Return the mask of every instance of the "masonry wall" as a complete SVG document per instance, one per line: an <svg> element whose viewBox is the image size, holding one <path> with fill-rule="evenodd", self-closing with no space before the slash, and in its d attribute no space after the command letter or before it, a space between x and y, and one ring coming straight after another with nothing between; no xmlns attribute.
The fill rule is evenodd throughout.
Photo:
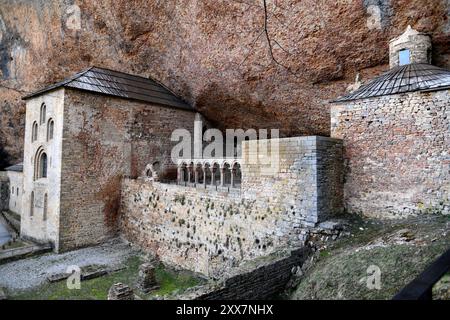
<svg viewBox="0 0 450 320"><path fill-rule="evenodd" d="M313 225L334 213L340 212L343 207L342 198L342 140L318 136L309 136L267 140L244 141L242 145L243 162L242 169L243 173L242 188L246 197L261 199L268 203L272 202L283 207L283 210L290 213L292 223L304 225ZM259 159L257 164L251 159Z"/></svg>
<svg viewBox="0 0 450 320"><path fill-rule="evenodd" d="M161 176L176 175L176 166L170 161L170 154L173 144L169 139L173 130L179 128L193 130L195 113L187 111L84 92L66 89L64 108L64 124L61 183L61 212L60 231L61 251L98 243L116 234L121 184L122 177L129 176L136 177L142 175L146 165L158 161L161 165Z"/></svg>
<svg viewBox="0 0 450 320"><path fill-rule="evenodd" d="M209 284L199 287L195 287L187 290L180 295L173 297L178 300L256 300L273 299L278 294L285 290L289 281L296 270L301 267L311 253L309 247L301 247L303 248L292 250L287 250L287 252L278 252L273 255L249 261L232 271L229 276L218 284Z"/></svg>
<svg viewBox="0 0 450 320"><path fill-rule="evenodd" d="M9 179L9 210L21 215L23 188L23 172L9 171L8 170L7 175Z"/></svg>
<svg viewBox="0 0 450 320"><path fill-rule="evenodd" d="M0 171L0 211L8 209L10 191L9 182L6 172L2 171Z"/></svg>
<svg viewBox="0 0 450 320"><path fill-rule="evenodd" d="M242 261L269 254L285 247L301 246L305 240L306 228L312 226L324 216L341 211L340 193L335 191L341 189L341 179L334 179L335 185L327 189L327 195L337 200L319 204L318 190L323 180L317 181L317 172L322 171L320 163L325 157L322 166L339 175L341 163L339 153L333 154L338 150L341 142L336 139L311 137L279 139L279 165L269 174L263 170L260 163L249 163L244 155L242 169L242 189L229 192L208 186L206 189L180 186L149 181L144 179L125 179L122 186L121 217L121 230L126 239L154 253L164 262L215 277L220 277L227 270L240 265ZM333 145L328 154L324 149L317 153L321 138ZM243 155L248 154L250 149L245 145L256 142L243 142Z"/></svg>
<svg viewBox="0 0 450 320"><path fill-rule="evenodd" d="M367 99L331 106L331 128L332 136L344 140L345 176L344 194L345 198L345 206L348 211L375 217L396 217L426 213L450 213L450 90L422 93L417 92Z"/></svg>
<svg viewBox="0 0 450 320"><path fill-rule="evenodd" d="M25 238L29 238L39 242L50 243L57 249L59 246L59 227L61 176L61 162L62 144L64 101L64 89L59 89L40 96L35 97L26 101L26 112L23 167L23 188L22 203L21 226L21 236ZM36 159L36 155L39 148L43 149L48 156L47 174L47 178L34 179L34 166ZM47 141L47 126L50 119L54 119L54 126L53 139ZM46 120L42 125L40 122L40 110L43 102L46 106ZM32 127L34 122L38 123L37 139L32 142ZM48 198L46 220L44 217L44 200L46 194ZM34 202L31 196L32 192L34 195Z"/></svg>

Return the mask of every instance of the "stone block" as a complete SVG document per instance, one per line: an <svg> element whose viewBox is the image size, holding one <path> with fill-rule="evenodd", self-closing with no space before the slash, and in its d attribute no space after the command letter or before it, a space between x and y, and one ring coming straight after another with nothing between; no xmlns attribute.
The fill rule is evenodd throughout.
<svg viewBox="0 0 450 320"><path fill-rule="evenodd" d="M116 283L111 287L108 293L108 300L134 300L134 295L133 291L129 286L122 283Z"/></svg>

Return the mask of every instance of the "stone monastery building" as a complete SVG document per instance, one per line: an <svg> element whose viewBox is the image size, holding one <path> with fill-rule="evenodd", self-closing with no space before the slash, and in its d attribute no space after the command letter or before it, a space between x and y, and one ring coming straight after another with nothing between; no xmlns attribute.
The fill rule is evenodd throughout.
<svg viewBox="0 0 450 320"><path fill-rule="evenodd" d="M246 260L271 253L281 248L302 246L309 232L325 221L344 211L382 218L400 217L431 212L450 214L450 71L431 65L431 38L408 27L404 34L390 42L390 70L364 85L355 83L356 90L333 101L331 105L331 137L310 136L239 141L241 152L230 158L204 158L187 155L174 162L170 155L177 142L171 141L172 131L182 128L201 140L193 139L193 149L203 146L201 135L210 128L208 121L168 89L154 80L96 67L89 68L65 80L26 96L26 122L23 164L9 167L9 209L21 215L21 237L38 242L51 243L55 251L60 252L99 243L117 234L157 256L164 262L208 275L218 275ZM274 151L271 159L277 163L268 174L267 165L258 157L263 149Z"/></svg>

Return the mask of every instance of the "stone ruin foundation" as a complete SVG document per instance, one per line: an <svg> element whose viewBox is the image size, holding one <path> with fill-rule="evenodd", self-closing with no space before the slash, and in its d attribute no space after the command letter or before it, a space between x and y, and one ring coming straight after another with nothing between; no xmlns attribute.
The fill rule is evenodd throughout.
<svg viewBox="0 0 450 320"><path fill-rule="evenodd" d="M134 295L133 291L129 286L122 283L115 283L110 289L108 293L108 300L134 300Z"/></svg>
<svg viewBox="0 0 450 320"><path fill-rule="evenodd" d="M151 263L145 263L141 265L140 264L137 284L137 288L144 293L148 293L151 291L159 289L159 286L156 281L155 272L155 266Z"/></svg>

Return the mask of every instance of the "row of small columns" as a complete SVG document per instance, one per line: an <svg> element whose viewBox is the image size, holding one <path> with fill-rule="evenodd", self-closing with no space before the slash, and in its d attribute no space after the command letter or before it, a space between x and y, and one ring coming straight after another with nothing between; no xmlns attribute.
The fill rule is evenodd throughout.
<svg viewBox="0 0 450 320"><path fill-rule="evenodd" d="M236 187L236 180L241 181L241 172L239 163L235 163L231 169L229 169L230 165L226 163L221 167L217 165L213 165L212 167L207 163L199 165L194 165L192 162L189 166L183 163L178 166L178 183L182 183L186 182L191 183L193 175L194 181L192 182L198 185L199 183L199 168L201 168L203 175L202 174L203 179L202 183L205 188L207 185L207 181L206 177L208 167L210 172L210 186L216 186L216 174L218 168L220 171L220 186L225 188L226 184L225 178L228 170L230 170L230 182L231 187ZM187 174L187 182L186 180L185 174Z"/></svg>

